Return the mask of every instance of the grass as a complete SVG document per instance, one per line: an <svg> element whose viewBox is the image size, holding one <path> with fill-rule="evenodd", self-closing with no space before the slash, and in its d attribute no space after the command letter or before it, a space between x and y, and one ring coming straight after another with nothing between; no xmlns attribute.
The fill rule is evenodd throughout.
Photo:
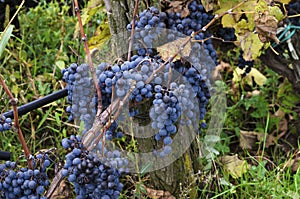
<svg viewBox="0 0 300 199"><path fill-rule="evenodd" d="M257 87L250 88L241 84L234 91L231 84L227 83L227 94L228 108L226 113L227 117L221 135L221 141L214 147L220 155L214 157L212 166L207 167L207 160L201 158L199 161L203 168L209 168L194 176L194 180L198 188L197 192L200 198L290 198L296 199L300 197L300 169L290 162L297 160L298 145L286 144L289 140L278 139L273 146L267 146L267 135L274 131L275 138L280 132L281 118L274 115L280 110L285 113L285 117L294 118L289 121L289 133L293 135L298 139L297 131L291 121L299 120L295 107L296 102L299 102L299 97L292 93L291 85L272 71L264 69L258 62L257 66L268 79L266 84L261 88ZM59 9L56 3L47 5L43 4L29 11L20 13L20 21L22 25L22 39L13 38L1 58L0 72L12 90L13 94L19 99L20 104L24 104L35 99L48 94L63 87L61 79L60 69L75 61L76 57L68 47L77 48L78 42L72 38L75 28L75 18L67 16L67 7ZM32 153L54 147L57 155L63 157L64 153L60 144L61 140L69 135L78 132L74 125L67 122L67 115L64 110L67 104L64 98L46 106L24 115L19 119L28 145ZM127 198L132 195L138 198L146 198L144 185L147 185L147 174L129 176L124 179L127 185L120 198ZM246 172L237 178L233 178L231 174L227 172L218 157L237 154L240 159L246 160L249 166ZM18 159L22 154L22 148L13 130L0 135L0 149L13 152L13 160ZM241 130L260 132L263 138L249 151L238 147ZM8 99L0 87L1 102L0 107L2 112L9 110ZM182 198L188 197L190 193L190 187L181 187ZM225 82L230 82L232 74L224 73ZM133 141L128 144L129 148L135 149L137 144ZM259 91L259 95L248 95L254 90ZM227 56L236 59L235 51ZM283 151L282 146L290 148ZM230 60L233 66L234 61Z"/></svg>

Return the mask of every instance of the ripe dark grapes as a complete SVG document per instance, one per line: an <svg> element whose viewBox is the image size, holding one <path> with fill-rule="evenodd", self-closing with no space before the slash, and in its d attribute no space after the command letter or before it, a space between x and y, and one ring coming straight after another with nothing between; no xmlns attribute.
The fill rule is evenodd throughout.
<svg viewBox="0 0 300 199"><path fill-rule="evenodd" d="M12 125L12 119L4 116L2 115L0 115L0 132L3 132L11 129Z"/></svg>
<svg viewBox="0 0 300 199"><path fill-rule="evenodd" d="M245 73L242 75L246 76L249 72L250 73L252 66L253 68L254 62L253 60L249 61L246 61L243 57L243 51L241 50L239 55L238 62L238 67L243 70L245 69Z"/></svg>
<svg viewBox="0 0 300 199"><path fill-rule="evenodd" d="M19 166L17 162L6 161L5 164L0 164L0 194L1 198L31 198L29 199L35 198L46 199L45 194L45 190L50 184L46 171L46 168L50 165L49 156L45 153L39 153L32 159L33 163L34 169L28 169L27 167L23 167Z"/></svg>
<svg viewBox="0 0 300 199"><path fill-rule="evenodd" d="M65 149L70 151L66 156L66 162L62 171L62 175L67 178L69 182L73 184L76 196L76 198L100 198L98 199L107 198L117 199L123 187L122 183L119 182L119 177L124 172L123 170L119 171L114 165L120 166L125 165L126 167L126 160L125 162L121 159L118 151L115 151L110 154L107 153L108 158L99 159L97 155L86 150L81 141L81 137L72 135L69 139L66 138L62 140L62 145ZM115 165L113 161L117 162Z"/></svg>

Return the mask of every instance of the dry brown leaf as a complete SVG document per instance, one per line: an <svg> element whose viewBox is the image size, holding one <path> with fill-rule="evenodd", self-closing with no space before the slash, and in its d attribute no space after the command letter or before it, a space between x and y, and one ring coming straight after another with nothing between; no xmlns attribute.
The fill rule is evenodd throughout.
<svg viewBox="0 0 300 199"><path fill-rule="evenodd" d="M275 113L274 115L277 117L283 118L285 115L285 113L281 110L283 109L278 109Z"/></svg>
<svg viewBox="0 0 300 199"><path fill-rule="evenodd" d="M147 196L154 199L176 199L169 191L157 190L146 187L145 187L147 192Z"/></svg>
<svg viewBox="0 0 300 199"><path fill-rule="evenodd" d="M260 91L258 90L252 90L254 91L249 92L251 91L247 92L247 93L246 97L250 97L248 98L255 96L260 95Z"/></svg>
<svg viewBox="0 0 300 199"><path fill-rule="evenodd" d="M72 194L73 194L71 190L70 185L69 185L64 181L66 180L62 180L61 182L52 195L50 199L66 199L71 198Z"/></svg>
<svg viewBox="0 0 300 199"><path fill-rule="evenodd" d="M265 12L261 14L255 15L255 19L256 31L258 34L259 38L261 41L261 42L265 43L271 40L273 40L277 43L279 43L280 42L276 35L276 33L278 25L278 20L274 17L276 16L271 16L268 11L265 11Z"/></svg>
<svg viewBox="0 0 300 199"><path fill-rule="evenodd" d="M213 0L201 0L201 2L204 7L206 11L207 12L212 11L216 2Z"/></svg>
<svg viewBox="0 0 300 199"><path fill-rule="evenodd" d="M222 61L221 60L220 64L217 65L214 69L212 73L212 79L216 80L218 79L222 79L222 78L220 73L223 72L229 72L233 71L233 70L230 64L228 63L226 63Z"/></svg>
<svg viewBox="0 0 300 199"><path fill-rule="evenodd" d="M239 144L239 145L242 149L253 150L255 147L258 140L257 137L257 133L255 132L244 131L240 131Z"/></svg>
<svg viewBox="0 0 300 199"><path fill-rule="evenodd" d="M300 156L299 158L296 154L296 157L293 158L286 161L283 167L283 169L288 168L292 168L290 169L294 172L297 172L300 165Z"/></svg>
<svg viewBox="0 0 300 199"><path fill-rule="evenodd" d="M190 13L190 12L187 5L189 4L190 0L186 0L184 1L170 1L169 6L170 8L165 11L167 12L171 12L180 13L183 18L187 17Z"/></svg>
<svg viewBox="0 0 300 199"><path fill-rule="evenodd" d="M176 39L175 41L167 43L161 46L157 47L157 49L161 56L163 60L167 60L171 57L175 55L185 42L188 40L189 36L186 36L188 37ZM183 49L179 55L177 55L173 61L179 60L182 58L180 57L188 56L190 56L189 55L191 51L191 42L190 42L186 45L185 45Z"/></svg>
<svg viewBox="0 0 300 199"><path fill-rule="evenodd" d="M238 178L242 176L242 174L247 172L248 170L248 165L247 161L243 160L240 160L237 155L232 155L234 156L224 156L220 157L220 160L223 165L224 168L226 172L227 172L234 178Z"/></svg>
<svg viewBox="0 0 300 199"><path fill-rule="evenodd" d="M260 132L248 131L242 131L241 129L240 134L240 136L239 140L240 144L239 144L242 149L252 150L256 148L257 142L263 141L264 137L264 134ZM275 139L276 139L272 134L268 134L266 137L266 142L265 147L267 148L275 144Z"/></svg>

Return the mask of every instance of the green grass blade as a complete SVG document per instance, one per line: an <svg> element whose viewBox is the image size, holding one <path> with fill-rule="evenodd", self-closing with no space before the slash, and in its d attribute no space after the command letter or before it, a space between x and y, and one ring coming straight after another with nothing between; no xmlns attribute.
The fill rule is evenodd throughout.
<svg viewBox="0 0 300 199"><path fill-rule="evenodd" d="M0 56L1 56L10 38L11 37L14 26L13 25L9 25L9 26L6 31L2 33L0 41Z"/></svg>

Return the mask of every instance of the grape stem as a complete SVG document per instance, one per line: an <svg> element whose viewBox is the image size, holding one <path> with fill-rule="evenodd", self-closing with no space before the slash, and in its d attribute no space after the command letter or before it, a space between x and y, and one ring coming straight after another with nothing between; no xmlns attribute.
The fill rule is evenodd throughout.
<svg viewBox="0 0 300 199"><path fill-rule="evenodd" d="M131 87L129 91L123 99L124 100L117 99L111 103L109 107L102 113L99 119L97 118L94 123L91 129L89 130L83 135L82 140L84 146L90 151L94 149L103 137L105 133L104 129L108 129L110 126L114 121L114 119L110 119L111 114L112 115L116 118L120 115L122 109L125 103L134 89L135 87L135 81L131 82ZM109 122L107 122L108 120L109 118Z"/></svg>
<svg viewBox="0 0 300 199"><path fill-rule="evenodd" d="M21 129L20 126L19 121L17 104L18 100L15 98L14 97L12 93L3 80L1 76L0 77L0 83L10 99L10 104L11 104L13 108L14 120L14 124L15 130L17 133L23 149L24 151L25 159L26 157L29 169L33 169L31 154L27 145Z"/></svg>
<svg viewBox="0 0 300 199"><path fill-rule="evenodd" d="M96 71L93 65L93 64L90 51L88 45L86 36L84 32L82 21L81 19L79 6L77 0L74 0L75 9L75 13L77 17L81 35L81 39L84 44L84 48L88 59L88 62L93 81L95 86L98 98L98 106L97 115L100 115L102 111L103 106L102 105L102 96L101 92L100 87L97 80Z"/></svg>
<svg viewBox="0 0 300 199"><path fill-rule="evenodd" d="M160 67L156 69L146 81L146 84L150 83L153 79L156 74L161 71L166 64L173 61L178 54L181 53L181 52L188 43L192 41L193 36L205 31L216 21L225 15L228 14L232 13L232 11L241 6L246 2L249 0L244 0L236 5L232 8L225 12L215 16L208 24L201 29L195 32L193 32L181 46L177 52L171 57L163 63Z"/></svg>
<svg viewBox="0 0 300 199"><path fill-rule="evenodd" d="M241 6L249 0L245 0L241 2L236 5L227 11L224 12L220 14L216 14L214 18L206 25L201 29L194 33L194 35L196 35L207 30L214 22L221 18L225 15L227 14L231 14L232 12L232 11Z"/></svg>
<svg viewBox="0 0 300 199"><path fill-rule="evenodd" d="M132 23L131 32L129 44L128 51L128 55L127 60L130 61L131 56L131 52L134 38L135 22L135 16L136 18L138 8L139 0L136 0L135 3L134 12L132 18Z"/></svg>
<svg viewBox="0 0 300 199"><path fill-rule="evenodd" d="M208 40L211 39L219 40L223 42L224 43L234 43L234 41L227 41L221 38L216 37L212 36L211 36L209 37L208 37L202 40L198 40L192 39L192 42L196 42L203 43Z"/></svg>

